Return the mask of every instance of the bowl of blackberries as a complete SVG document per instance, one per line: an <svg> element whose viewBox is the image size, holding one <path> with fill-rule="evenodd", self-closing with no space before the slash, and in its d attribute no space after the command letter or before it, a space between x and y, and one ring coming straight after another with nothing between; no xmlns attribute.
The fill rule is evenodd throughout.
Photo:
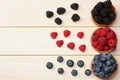
<svg viewBox="0 0 120 80"><path fill-rule="evenodd" d="M92 63L92 70L95 75L96 76L102 79L103 80L109 79L109 80L115 76L118 68L118 66L117 62L113 56L109 53L102 53L104 54L95 55L93 60Z"/></svg>
<svg viewBox="0 0 120 80"><path fill-rule="evenodd" d="M107 0L103 2L98 2L91 11L92 17L93 22L98 26L102 27L106 27L112 24L116 18L116 11L114 6L113 6L111 1L109 0Z"/></svg>

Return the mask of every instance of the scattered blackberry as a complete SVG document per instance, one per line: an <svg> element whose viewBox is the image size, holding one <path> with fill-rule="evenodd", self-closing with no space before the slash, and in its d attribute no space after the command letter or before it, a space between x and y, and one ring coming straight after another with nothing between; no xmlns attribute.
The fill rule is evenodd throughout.
<svg viewBox="0 0 120 80"><path fill-rule="evenodd" d="M77 63L77 64L79 67L83 67L84 65L84 64L83 60L79 60Z"/></svg>
<svg viewBox="0 0 120 80"><path fill-rule="evenodd" d="M53 63L51 62L47 62L46 66L48 69L52 69L53 67Z"/></svg>
<svg viewBox="0 0 120 80"><path fill-rule="evenodd" d="M69 60L66 62L67 66L72 67L73 67L74 63L73 60Z"/></svg>
<svg viewBox="0 0 120 80"><path fill-rule="evenodd" d="M79 4L77 3L73 3L72 5L71 3L71 7L70 5L71 9L76 10L78 10L79 6Z"/></svg>
<svg viewBox="0 0 120 80"><path fill-rule="evenodd" d="M64 69L62 68L58 68L57 72L60 74L63 74L64 73Z"/></svg>
<svg viewBox="0 0 120 80"><path fill-rule="evenodd" d="M58 56L57 59L57 61L61 63L62 61L63 63L63 59L64 60L62 56Z"/></svg>
<svg viewBox="0 0 120 80"><path fill-rule="evenodd" d="M86 69L85 72L85 73L87 76L91 75L91 70L90 69Z"/></svg>
<svg viewBox="0 0 120 80"><path fill-rule="evenodd" d="M101 78L107 79L108 78L117 70L118 66L118 63L117 65L116 61L113 56L109 53L104 53L106 54L95 55L93 60L92 67L93 71L95 75ZM98 58L98 56L99 56L99 57Z"/></svg>
<svg viewBox="0 0 120 80"><path fill-rule="evenodd" d="M62 24L62 20L58 17L55 19L55 23L59 25L61 25Z"/></svg>
<svg viewBox="0 0 120 80"><path fill-rule="evenodd" d="M57 13L60 15L64 14L66 11L66 9L62 7L58 7L60 8L57 8Z"/></svg>
<svg viewBox="0 0 120 80"><path fill-rule="evenodd" d="M46 17L49 18L53 17L54 13L51 11L46 11Z"/></svg>
<svg viewBox="0 0 120 80"><path fill-rule="evenodd" d="M96 22L100 24L104 23L103 22L103 18L100 16L94 16L93 18L95 21Z"/></svg>
<svg viewBox="0 0 120 80"><path fill-rule="evenodd" d="M77 14L73 14L71 18L74 22L76 22L80 20L80 16Z"/></svg>
<svg viewBox="0 0 120 80"><path fill-rule="evenodd" d="M72 76L77 76L78 75L78 71L74 69L71 71Z"/></svg>

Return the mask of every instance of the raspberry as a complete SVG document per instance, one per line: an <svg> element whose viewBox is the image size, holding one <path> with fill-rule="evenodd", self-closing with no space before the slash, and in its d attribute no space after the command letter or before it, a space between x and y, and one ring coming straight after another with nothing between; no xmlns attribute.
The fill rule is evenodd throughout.
<svg viewBox="0 0 120 80"><path fill-rule="evenodd" d="M74 42L71 42L67 44L67 47L72 50L73 50L75 46Z"/></svg>
<svg viewBox="0 0 120 80"><path fill-rule="evenodd" d="M79 50L82 52L85 52L86 48L86 46L87 45L83 44L79 46Z"/></svg>
<svg viewBox="0 0 120 80"><path fill-rule="evenodd" d="M116 50L116 46L112 47L110 47L111 52L112 51Z"/></svg>
<svg viewBox="0 0 120 80"><path fill-rule="evenodd" d="M101 37L104 37L106 35L106 31L102 30L101 31Z"/></svg>
<svg viewBox="0 0 120 80"><path fill-rule="evenodd" d="M98 36L94 35L92 37L92 41L97 41L98 40Z"/></svg>
<svg viewBox="0 0 120 80"><path fill-rule="evenodd" d="M99 45L102 46L104 46L106 44L107 40L105 37L99 37L98 42L99 40Z"/></svg>
<svg viewBox="0 0 120 80"><path fill-rule="evenodd" d="M101 36L101 29L103 28L100 28L96 30L95 33L96 36Z"/></svg>
<svg viewBox="0 0 120 80"><path fill-rule="evenodd" d="M109 46L105 46L104 49L106 51L110 50L110 47Z"/></svg>
<svg viewBox="0 0 120 80"><path fill-rule="evenodd" d="M112 47L116 46L116 42L117 43L115 39L112 39L108 41L109 46Z"/></svg>
<svg viewBox="0 0 120 80"><path fill-rule="evenodd" d="M80 20L80 16L77 14L73 14L71 18L73 21L74 22L76 22Z"/></svg>
<svg viewBox="0 0 120 80"><path fill-rule="evenodd" d="M50 34L50 35L52 39L57 39L55 38L59 35L58 34L57 32L53 32L51 33Z"/></svg>
<svg viewBox="0 0 120 80"><path fill-rule="evenodd" d="M78 32L77 35L77 37L81 39L82 37L83 39L84 33L82 32Z"/></svg>
<svg viewBox="0 0 120 80"><path fill-rule="evenodd" d="M99 43L97 42L99 41L94 41L93 43L92 41L92 46L95 47L97 47Z"/></svg>
<svg viewBox="0 0 120 80"><path fill-rule="evenodd" d="M100 51L104 50L103 49L103 47L99 46L98 45L96 49Z"/></svg>
<svg viewBox="0 0 120 80"><path fill-rule="evenodd" d="M104 27L106 28L103 28L103 32L104 31L107 33L112 30L108 27Z"/></svg>
<svg viewBox="0 0 120 80"><path fill-rule="evenodd" d="M113 38L117 36L116 35L114 31L110 31L106 36L108 40Z"/></svg>
<svg viewBox="0 0 120 80"><path fill-rule="evenodd" d="M62 7L58 7L60 8L57 8L57 13L60 15L64 14L66 11L66 9Z"/></svg>
<svg viewBox="0 0 120 80"><path fill-rule="evenodd" d="M64 37L68 37L71 33L69 30L65 30L63 31Z"/></svg>
<svg viewBox="0 0 120 80"><path fill-rule="evenodd" d="M57 47L61 47L64 43L64 41L63 40L60 40L56 41L56 43Z"/></svg>

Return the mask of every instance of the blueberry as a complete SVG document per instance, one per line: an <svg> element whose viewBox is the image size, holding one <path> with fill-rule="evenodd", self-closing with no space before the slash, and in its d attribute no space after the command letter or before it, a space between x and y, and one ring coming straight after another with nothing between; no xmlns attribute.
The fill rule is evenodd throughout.
<svg viewBox="0 0 120 80"><path fill-rule="evenodd" d="M74 22L76 22L80 20L80 16L77 14L73 14L71 18Z"/></svg>
<svg viewBox="0 0 120 80"><path fill-rule="evenodd" d="M76 10L78 10L79 6L79 4L77 3L73 3L72 5L71 3L71 7L70 5L71 9Z"/></svg>
<svg viewBox="0 0 120 80"><path fill-rule="evenodd" d="M51 11L46 11L46 17L49 18L53 17L54 13Z"/></svg>
<svg viewBox="0 0 120 80"><path fill-rule="evenodd" d="M74 69L71 71L72 76L77 76L78 75L78 71Z"/></svg>
<svg viewBox="0 0 120 80"><path fill-rule="evenodd" d="M116 70L118 68L118 64L113 64L114 69Z"/></svg>
<svg viewBox="0 0 120 80"><path fill-rule="evenodd" d="M95 55L94 58L94 60L99 60L100 56L99 55Z"/></svg>
<svg viewBox="0 0 120 80"><path fill-rule="evenodd" d="M111 62L112 65L113 63L114 65L115 61L112 57Z"/></svg>
<svg viewBox="0 0 120 80"><path fill-rule="evenodd" d="M97 76L99 76L99 73L95 72L94 74Z"/></svg>
<svg viewBox="0 0 120 80"><path fill-rule="evenodd" d="M109 60L105 63L109 66L111 65L111 60Z"/></svg>
<svg viewBox="0 0 120 80"><path fill-rule="evenodd" d="M98 72L96 73L100 72L100 68L96 67L95 70L95 72Z"/></svg>
<svg viewBox="0 0 120 80"><path fill-rule="evenodd" d="M106 66L104 69L105 73L109 73L110 71L110 67Z"/></svg>
<svg viewBox="0 0 120 80"><path fill-rule="evenodd" d="M53 63L51 62L47 62L46 66L48 69L52 69L53 67Z"/></svg>
<svg viewBox="0 0 120 80"><path fill-rule="evenodd" d="M100 62L97 63L99 64L95 65L99 68L103 67L102 66L102 63Z"/></svg>
<svg viewBox="0 0 120 80"><path fill-rule="evenodd" d="M60 74L63 74L64 73L64 69L62 68L58 68L57 72Z"/></svg>
<svg viewBox="0 0 120 80"><path fill-rule="evenodd" d="M64 60L62 56L58 56L57 59L57 61L61 63L62 61L63 63L63 59Z"/></svg>
<svg viewBox="0 0 120 80"><path fill-rule="evenodd" d="M93 19L94 19L96 23L102 24L103 22L103 18L100 16L94 16Z"/></svg>
<svg viewBox="0 0 120 80"><path fill-rule="evenodd" d="M79 60L77 63L77 64L79 67L83 67L84 65L84 64L83 60Z"/></svg>
<svg viewBox="0 0 120 80"><path fill-rule="evenodd" d="M97 65L98 63L97 59L96 61L95 59L92 63L93 65Z"/></svg>
<svg viewBox="0 0 120 80"><path fill-rule="evenodd" d="M58 7L60 8L57 8L57 13L60 15L64 14L66 11L66 9L62 7Z"/></svg>
<svg viewBox="0 0 120 80"><path fill-rule="evenodd" d="M55 20L55 23L59 25L63 24L62 23L62 20L61 19L57 17Z"/></svg>
<svg viewBox="0 0 120 80"><path fill-rule="evenodd" d="M110 76L107 74L106 73L104 78L108 79Z"/></svg>
<svg viewBox="0 0 120 80"><path fill-rule="evenodd" d="M85 73L87 76L91 75L91 70L90 69L86 69L85 72Z"/></svg>
<svg viewBox="0 0 120 80"><path fill-rule="evenodd" d="M110 70L112 73L115 69L113 66L110 66Z"/></svg>
<svg viewBox="0 0 120 80"><path fill-rule="evenodd" d="M107 60L109 60L113 57L112 56L109 52L107 55Z"/></svg>
<svg viewBox="0 0 120 80"><path fill-rule="evenodd" d="M99 77L104 78L104 75L106 75L102 72L100 72L99 75Z"/></svg>
<svg viewBox="0 0 120 80"><path fill-rule="evenodd" d="M101 57L101 61L104 61L102 62L106 61L107 57L106 54L102 54Z"/></svg>
<svg viewBox="0 0 120 80"><path fill-rule="evenodd" d="M73 60L68 60L66 64L68 65L66 66L73 67L74 64Z"/></svg>

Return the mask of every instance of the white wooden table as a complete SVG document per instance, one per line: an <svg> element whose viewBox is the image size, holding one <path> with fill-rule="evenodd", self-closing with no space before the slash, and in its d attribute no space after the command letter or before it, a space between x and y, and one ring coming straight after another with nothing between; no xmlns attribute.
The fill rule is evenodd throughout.
<svg viewBox="0 0 120 80"><path fill-rule="evenodd" d="M90 37L94 30L98 28L93 23L90 18L90 12L93 7L99 0L47 0L0 0L0 80L54 80L52 79L61 80L89 80L100 80L93 75L93 74L89 77L85 76L83 73L86 68L90 68L90 64L92 60L94 55L99 53L92 48L90 42ZM80 51L76 49L73 51L67 49L65 45L61 48L57 48L55 44L55 40L52 40L49 35L51 31L58 31L61 35L63 30L64 30L67 29L71 30L72 34L73 37L70 37L69 40L64 38L60 36L56 39L60 39L62 38L66 43L70 41L74 41L75 39L76 44L83 43L87 44L87 49L85 53L81 53ZM119 64L120 54L120 32L119 34L120 28L119 29L120 23L120 2L117 0L112 0L113 3L117 11L117 18L115 22L112 26L111 28L115 31L118 37L118 43L116 51L113 52L113 54L117 60ZM70 70L72 70L72 68L67 68L66 64L65 66L65 61L70 58L76 61L80 59L83 59L86 63L84 68L81 69L76 66L76 64L74 68L79 70L79 75L76 77L72 77L70 74ZM70 18L73 13L77 13L81 16L81 20L79 22L73 23ZM62 16L60 16L55 13L57 7L61 7L61 6L66 8L67 12ZM74 11L70 9L70 4L74 2L78 2L80 5L80 7L78 11ZM82 40L77 39L74 35L79 31L83 31L85 34L85 38ZM45 13L48 10L53 10L55 14L54 18L48 19L46 18ZM51 61L54 62L55 67L51 70L47 70L45 66L45 65L47 61ZM54 22L54 19L59 16L63 19L63 23L61 26L57 26ZM56 62L56 58L59 54L60 55L64 56L65 60L63 64L59 64ZM62 76L57 74L56 69L61 66L65 68L65 74ZM119 75L120 75L119 69L118 68L118 73L113 80L118 80L120 79ZM100 0L103 1L105 0Z"/></svg>

